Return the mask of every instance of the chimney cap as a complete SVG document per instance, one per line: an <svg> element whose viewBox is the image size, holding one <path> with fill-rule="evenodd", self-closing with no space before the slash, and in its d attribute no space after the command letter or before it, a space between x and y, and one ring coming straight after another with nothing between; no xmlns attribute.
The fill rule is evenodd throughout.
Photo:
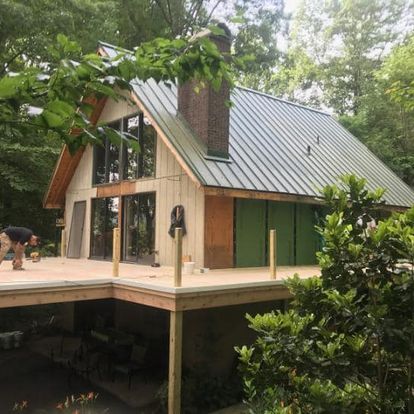
<svg viewBox="0 0 414 414"><path fill-rule="evenodd" d="M211 29L207 28L205 28L196 33L190 38L190 42L198 39L204 37L216 37L228 40L230 42L231 42L232 36L231 32L227 25L225 23L221 22L215 22L212 24L216 26L220 29L223 30L224 34L217 35L213 33Z"/></svg>

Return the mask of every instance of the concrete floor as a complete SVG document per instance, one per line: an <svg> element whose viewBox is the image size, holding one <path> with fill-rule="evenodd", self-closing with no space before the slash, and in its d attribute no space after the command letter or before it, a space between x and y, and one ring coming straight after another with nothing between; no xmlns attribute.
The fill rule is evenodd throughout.
<svg viewBox="0 0 414 414"><path fill-rule="evenodd" d="M68 386L68 372L64 369L51 364L49 359L24 347L20 349L4 351L0 351L0 413L5 414L12 413L15 402L28 401L28 414L41 413L55 413L57 404L65 400L66 396L77 395L81 393L87 393L91 391L99 393L95 406L97 413L101 413L108 409L110 414L142 414L141 410L131 408L115 397L101 388L79 377L73 378Z"/></svg>

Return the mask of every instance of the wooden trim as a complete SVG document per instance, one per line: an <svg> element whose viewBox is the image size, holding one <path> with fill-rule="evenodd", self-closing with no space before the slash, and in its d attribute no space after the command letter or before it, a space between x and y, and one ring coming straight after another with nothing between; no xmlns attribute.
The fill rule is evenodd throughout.
<svg viewBox="0 0 414 414"><path fill-rule="evenodd" d="M192 293L187 295L179 295L176 299L176 309L181 311L211 308L259 302L263 302L276 300L287 299L291 298L292 296L288 289L283 285L256 287L252 283L252 287L247 287L222 290L218 289L213 291L207 292Z"/></svg>
<svg viewBox="0 0 414 414"><path fill-rule="evenodd" d="M77 152L72 157L66 144L64 145L61 151L60 155L49 183L49 185L44 197L43 202L44 207L49 209L56 208L65 208L65 194L67 189L85 150L85 147L79 148ZM106 98L98 100L92 98L85 98L91 103L96 105L90 118L91 124L96 124L102 112L107 100ZM77 135L73 130L72 135Z"/></svg>
<svg viewBox="0 0 414 414"><path fill-rule="evenodd" d="M105 282L106 283L72 286L64 286L58 287L54 286L30 287L26 289L9 289L0 291L0 308L23 306L97 299L117 299L170 311L180 311L201 309L268 301L292 298L289 290L283 284L256 286L253 282L247 286L236 286L224 289L218 286L215 290L202 291L195 289L191 292L181 292L179 287L175 293L137 286L128 286L117 283Z"/></svg>
<svg viewBox="0 0 414 414"><path fill-rule="evenodd" d="M169 369L168 392L168 414L181 414L181 385L182 363L182 353L183 321L183 312L180 311L176 312L170 312L170 327L169 350Z"/></svg>
<svg viewBox="0 0 414 414"><path fill-rule="evenodd" d="M279 201L292 202L321 205L324 204L324 199L311 196L306 196L291 194L268 192L249 190L233 189L218 187L211 187L208 186L204 187L206 195L217 196L221 196L239 198L255 199L266 200Z"/></svg>
<svg viewBox="0 0 414 414"><path fill-rule="evenodd" d="M49 287L35 288L30 288L22 290L6 291L0 293L0 308L46 304L68 302L101 299L107 299L113 297L111 283L98 286L59 287L47 288Z"/></svg>
<svg viewBox="0 0 414 414"><path fill-rule="evenodd" d="M138 304L141 304L159 309L169 310L170 311L175 310L175 299L174 294L170 294L157 291L140 288L122 286L116 285L118 286L114 286L112 298L122 300Z"/></svg>
<svg viewBox="0 0 414 414"><path fill-rule="evenodd" d="M122 181L117 183L103 184L96 187L97 191L96 198L113 197L120 197L124 195L129 195L137 193L136 188L136 181Z"/></svg>

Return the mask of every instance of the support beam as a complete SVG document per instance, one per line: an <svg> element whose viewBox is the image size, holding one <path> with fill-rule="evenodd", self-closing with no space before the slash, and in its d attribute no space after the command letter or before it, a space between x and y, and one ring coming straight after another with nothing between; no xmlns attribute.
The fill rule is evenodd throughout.
<svg viewBox="0 0 414 414"><path fill-rule="evenodd" d="M276 242L277 244L276 237L276 231L275 229L271 229L269 233L269 252L270 272L270 278L272 279L276 279L276 267L277 263L276 250Z"/></svg>
<svg viewBox="0 0 414 414"><path fill-rule="evenodd" d="M172 311L170 314L170 329L169 352L169 370L168 393L168 414L181 414L181 384L182 362L182 343L183 321L183 311Z"/></svg>
<svg viewBox="0 0 414 414"><path fill-rule="evenodd" d="M115 277L119 277L119 272L120 252L120 229L118 228L114 228L113 231L113 254L112 261L113 265L112 270L112 276Z"/></svg>
<svg viewBox="0 0 414 414"><path fill-rule="evenodd" d="M66 231L63 227L61 233L61 256L62 258L66 257Z"/></svg>
<svg viewBox="0 0 414 414"><path fill-rule="evenodd" d="M182 228L176 228L175 231L175 252L174 275L174 287L181 287L182 285Z"/></svg>

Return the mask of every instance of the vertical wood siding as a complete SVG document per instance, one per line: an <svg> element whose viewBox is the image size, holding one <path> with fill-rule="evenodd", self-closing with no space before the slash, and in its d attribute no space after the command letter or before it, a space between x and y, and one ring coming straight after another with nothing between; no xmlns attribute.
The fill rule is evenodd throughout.
<svg viewBox="0 0 414 414"><path fill-rule="evenodd" d="M192 260L196 262L196 267L204 267L204 192L194 184L177 162L160 137L157 137L156 150L156 178L145 178L133 181L136 193L156 192L156 225L155 248L158 252L158 260L161 265L173 266L173 259L174 247L173 240L168 234L171 211L175 205L182 204L185 209L185 217L187 233L183 240L183 255L191 255ZM66 230L69 231L72 215L74 201L87 200L84 236L82 242L81 257L89 257L91 210L91 199L96 197L97 191L92 185L93 151L92 147L88 147L85 151L81 161L68 188L66 195L66 206L65 210ZM130 114L137 112L137 108L126 103L109 101L106 105L100 117L100 122L110 122Z"/></svg>

